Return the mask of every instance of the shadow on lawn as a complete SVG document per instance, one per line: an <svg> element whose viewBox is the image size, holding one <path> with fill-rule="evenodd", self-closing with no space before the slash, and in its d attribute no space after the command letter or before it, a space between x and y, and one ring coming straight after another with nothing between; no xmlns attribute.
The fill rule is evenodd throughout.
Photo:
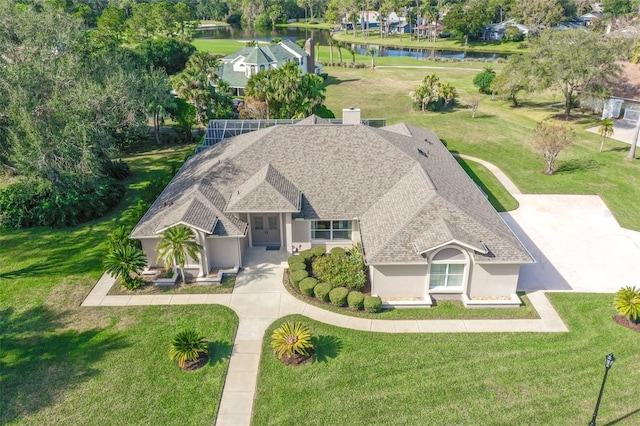
<svg viewBox="0 0 640 426"><path fill-rule="evenodd" d="M582 158L578 158L565 161L564 160L556 170L555 174L564 174L579 171L595 170L601 167L604 163L592 159Z"/></svg>
<svg viewBox="0 0 640 426"><path fill-rule="evenodd" d="M325 81L325 87L331 85L338 85L342 83L358 81L360 81L360 79L351 79L341 80L335 77L331 76L329 76Z"/></svg>
<svg viewBox="0 0 640 426"><path fill-rule="evenodd" d="M75 386L99 373L92 365L106 356L111 351L123 348L129 345L121 338L103 334L103 330L97 329L80 332L73 330L55 330L64 324L65 313L59 314L45 307L41 306L17 313L11 308L0 310L0 382L2 389L0 393L0 424L5 424L35 413L59 401L66 389Z"/></svg>
<svg viewBox="0 0 640 426"><path fill-rule="evenodd" d="M7 271L0 274L0 279L16 279L26 277L40 277L52 275L68 275L69 271L73 271L73 274L85 274L101 269L102 261L106 248L105 233L101 230L94 231L94 225L83 225L72 230L66 229L54 230L39 228L23 229L18 232L7 232L4 241L8 250L21 244L29 244L29 258L30 264L22 268ZM64 240L64 244L56 243ZM82 252L82 256L77 255Z"/></svg>
<svg viewBox="0 0 640 426"><path fill-rule="evenodd" d="M327 362L331 359L336 358L339 354L343 346L342 341L338 338L334 336L321 335L313 338L313 342L315 350L315 361L323 363Z"/></svg>
<svg viewBox="0 0 640 426"><path fill-rule="evenodd" d="M467 162L462 158L457 155L460 154L456 151L451 151L457 161L469 176L481 189L486 196L489 201L495 209L499 212L504 212L508 210L499 200L491 190L474 172L469 166Z"/></svg>
<svg viewBox="0 0 640 426"><path fill-rule="evenodd" d="M213 366L226 359L229 359L232 353L233 346L227 342L219 341L215 341L213 342L209 342L208 347L209 361L208 365Z"/></svg>
<svg viewBox="0 0 640 426"><path fill-rule="evenodd" d="M610 422L605 424L605 426L611 426L619 423L627 419L640 413L640 408L639 408L621 417Z"/></svg>

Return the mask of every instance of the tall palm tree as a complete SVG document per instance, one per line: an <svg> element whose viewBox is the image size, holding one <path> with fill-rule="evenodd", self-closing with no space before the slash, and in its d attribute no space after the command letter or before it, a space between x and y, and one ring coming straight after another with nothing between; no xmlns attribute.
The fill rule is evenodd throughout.
<svg viewBox="0 0 640 426"><path fill-rule="evenodd" d="M372 48L367 49L367 53L371 56L371 65L372 69L375 69L375 57L376 49Z"/></svg>
<svg viewBox="0 0 640 426"><path fill-rule="evenodd" d="M612 118L606 118L601 121L601 124L598 130L599 135L602 137L600 148L600 152L602 152L604 143L607 137L611 137L614 133L614 124Z"/></svg>
<svg viewBox="0 0 640 426"><path fill-rule="evenodd" d="M342 65L343 61L342 50L345 46L344 42L340 41L339 40L336 44L337 50L338 48L339 64Z"/></svg>
<svg viewBox="0 0 640 426"><path fill-rule="evenodd" d="M165 265L171 263L175 268L179 266L183 284L185 283L184 267L187 259L187 255L193 259L199 259L199 255L202 248L199 244L194 241L194 234L191 229L183 225L178 225L170 228L163 232L162 237L157 246L158 259L165 261Z"/></svg>
<svg viewBox="0 0 640 426"><path fill-rule="evenodd" d="M168 82L168 78L164 70L154 70L144 76L144 83L146 102L146 107L147 111L153 118L154 131L156 142L159 146L160 142L160 125L164 118L168 114L167 110L171 107L175 107L175 101L174 97L170 92L170 87Z"/></svg>
<svg viewBox="0 0 640 426"><path fill-rule="evenodd" d="M330 52L330 65L332 66L334 65L333 56L333 48L335 43L331 36L328 39L328 44Z"/></svg>
<svg viewBox="0 0 640 426"><path fill-rule="evenodd" d="M147 264L146 258L143 252L139 249L129 244L127 244L117 247L106 256L104 262L104 271L117 278L122 278L124 286L128 289L134 289L136 281L131 275L140 273Z"/></svg>

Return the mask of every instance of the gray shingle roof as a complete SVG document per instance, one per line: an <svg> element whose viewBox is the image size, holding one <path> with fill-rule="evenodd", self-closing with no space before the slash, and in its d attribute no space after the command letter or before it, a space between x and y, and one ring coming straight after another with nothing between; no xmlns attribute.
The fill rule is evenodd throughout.
<svg viewBox="0 0 640 426"><path fill-rule="evenodd" d="M300 211L301 197L301 192L275 168L268 163L254 175L241 185L232 194L226 209L227 212L241 213L242 212L287 212L296 213Z"/></svg>
<svg viewBox="0 0 640 426"><path fill-rule="evenodd" d="M165 223L174 214L163 205L173 201L174 206L200 194L212 203L211 211L218 219L214 231L226 235L237 235L246 231L246 226L231 211L279 208L292 212L299 207L300 211L291 215L295 218L335 220L358 219L366 258L369 264L427 263L427 257L415 248L427 250L453 239L477 250L473 254L475 262L529 263L533 260L477 187L434 134L428 130L406 125L396 125L378 129L362 125L348 126L324 124L319 120L291 125L278 125L225 140L192 156L133 231L132 237L153 236L158 223Z"/></svg>

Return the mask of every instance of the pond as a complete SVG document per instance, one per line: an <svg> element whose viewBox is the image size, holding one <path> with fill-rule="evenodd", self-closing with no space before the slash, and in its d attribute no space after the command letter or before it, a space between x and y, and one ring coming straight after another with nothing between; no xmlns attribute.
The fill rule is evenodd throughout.
<svg viewBox="0 0 640 426"><path fill-rule="evenodd" d="M195 33L195 38L212 38L221 39L269 41L274 38L288 39L294 41L301 39L313 38L325 51L330 33L329 30L285 27L258 29L229 26L200 30ZM450 50L403 48L361 44L356 44L358 54L367 55L369 48L373 48L377 51L376 56L407 57L424 60L436 58L464 59L495 60L499 58L507 58L507 55L495 53L477 52L469 52Z"/></svg>

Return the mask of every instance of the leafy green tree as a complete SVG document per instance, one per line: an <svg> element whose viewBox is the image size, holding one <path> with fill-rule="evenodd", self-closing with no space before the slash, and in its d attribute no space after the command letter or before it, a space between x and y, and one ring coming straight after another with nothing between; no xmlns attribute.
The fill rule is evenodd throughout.
<svg viewBox="0 0 640 426"><path fill-rule="evenodd" d="M106 8L97 20L97 31L105 38L114 40L115 42L119 44L126 28L126 15L123 10L114 6L111 6Z"/></svg>
<svg viewBox="0 0 640 426"><path fill-rule="evenodd" d="M179 266L183 284L186 283L184 269L188 256L193 259L198 260L200 252L202 248L194 239L195 237L193 231L189 228L183 225L178 225L167 229L162 234L162 238L157 245L158 258L164 261L166 265L170 264L177 268Z"/></svg>
<svg viewBox="0 0 640 426"><path fill-rule="evenodd" d="M531 33L537 34L541 29L553 27L563 20L564 16L564 10L561 4L556 0L540 0L536 1L522 0L515 0L512 8L509 13L509 17L517 21L522 23L528 27Z"/></svg>
<svg viewBox="0 0 640 426"><path fill-rule="evenodd" d="M175 38L161 37L154 37L146 40L137 45L134 50L143 58L147 61L149 68L161 68L165 70L168 75L173 75L183 70L190 57L196 52L196 48L188 42L180 41Z"/></svg>
<svg viewBox="0 0 640 426"><path fill-rule="evenodd" d="M138 277L132 277L132 274L138 275L144 268L147 264L146 258L143 252L139 249L131 245L126 244L116 248L106 255L104 262L104 271L117 278L121 278L125 287L131 291L145 283Z"/></svg>
<svg viewBox="0 0 640 426"><path fill-rule="evenodd" d="M523 55L512 55L507 65L500 74L495 77L489 89L493 92L497 92L502 99L511 101L513 106L516 107L519 105L519 97L521 93L528 93L532 92L535 84L527 70L531 63L527 57Z"/></svg>
<svg viewBox="0 0 640 426"><path fill-rule="evenodd" d="M489 0L468 0L467 2L455 4L443 18L443 23L446 28L456 33L459 37L464 39L465 46L468 43L469 37L473 37L477 32L485 28L485 26L491 22L494 12L489 6Z"/></svg>
<svg viewBox="0 0 640 426"><path fill-rule="evenodd" d="M192 143L192 129L197 123L196 112L196 108L183 99L176 97L174 105L169 111L175 123L173 127L176 132L182 137L182 141L186 143Z"/></svg>
<svg viewBox="0 0 640 426"><path fill-rule="evenodd" d="M495 71L490 66L486 66L483 71L478 74L474 77L473 82L474 86L478 87L480 93L491 94L491 87L493 82L496 75Z"/></svg>
<svg viewBox="0 0 640 426"><path fill-rule="evenodd" d="M530 80L532 88L542 91L548 89L555 89L562 93L565 99L564 115L568 119L576 97L579 90L586 93L599 90L612 84L612 79L619 74L620 68L615 62L618 51L613 48L612 41L603 38L597 34L577 29L562 31L546 30L540 33L539 37L532 39L530 53L513 55L504 74L519 81L525 78Z"/></svg>
<svg viewBox="0 0 640 426"><path fill-rule="evenodd" d="M454 101L457 96L457 90L449 83L442 84L436 74L432 74L424 77L422 83L409 93L415 107L419 107L422 111L426 111L427 109L436 110L442 107L446 107Z"/></svg>
<svg viewBox="0 0 640 426"><path fill-rule="evenodd" d="M603 0L602 3L605 13L615 16L625 15L631 13L632 9L632 4L630 0Z"/></svg>
<svg viewBox="0 0 640 426"><path fill-rule="evenodd" d="M126 21L127 27L127 33L130 43L138 43L152 37L156 34L156 22L153 16L153 7L148 3L138 3L133 6L132 11L132 16Z"/></svg>
<svg viewBox="0 0 640 426"><path fill-rule="evenodd" d="M598 129L598 132L602 139L599 152L602 152L604 143L607 137L611 137L614 133L614 124L612 118L606 118L602 120Z"/></svg>

